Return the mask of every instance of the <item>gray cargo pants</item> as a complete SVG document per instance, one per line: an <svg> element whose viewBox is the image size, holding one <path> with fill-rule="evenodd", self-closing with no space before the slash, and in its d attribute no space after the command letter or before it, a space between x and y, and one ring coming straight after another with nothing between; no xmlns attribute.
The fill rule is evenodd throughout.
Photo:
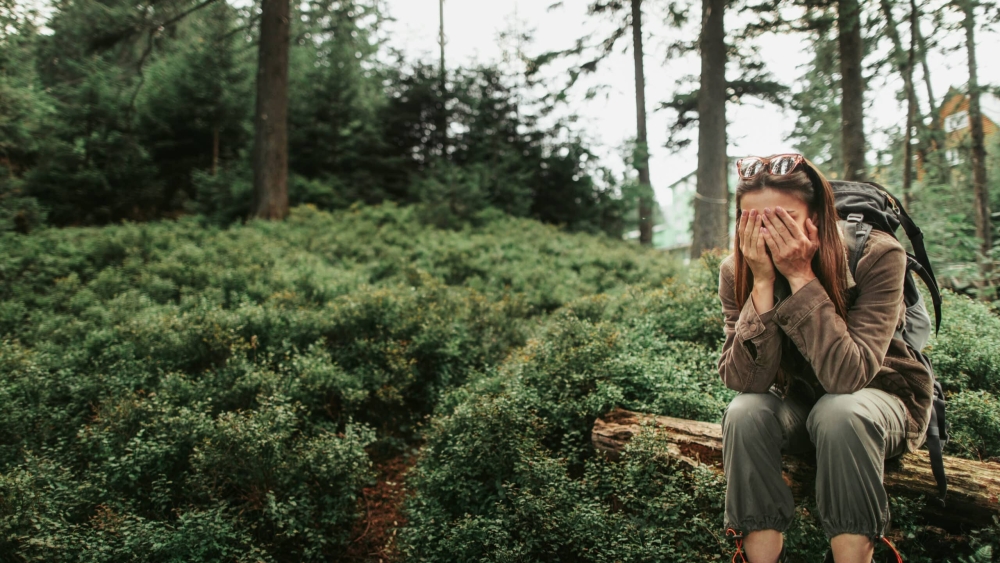
<svg viewBox="0 0 1000 563"><path fill-rule="evenodd" d="M816 498L819 518L828 539L847 532L877 538L883 534L889 518L888 500L883 485L883 459L903 453L906 447L906 411L901 399L880 390L865 388L852 394L824 394L810 410L789 397L783 399L772 393L740 393L727 407L722 419L724 472L727 482L725 505L725 526L746 533L763 529L786 531L795 512L792 492L782 478L781 452L816 453Z"/></svg>

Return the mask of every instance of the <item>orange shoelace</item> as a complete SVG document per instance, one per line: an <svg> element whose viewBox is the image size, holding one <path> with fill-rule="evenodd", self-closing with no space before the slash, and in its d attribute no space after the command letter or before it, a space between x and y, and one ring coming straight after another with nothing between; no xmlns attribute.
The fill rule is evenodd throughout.
<svg viewBox="0 0 1000 563"><path fill-rule="evenodd" d="M726 536L728 537L732 536L734 538L736 547L736 553L734 553L731 563L748 563L742 551L743 535L731 528L726 529ZM736 560L738 555L741 561Z"/></svg>
<svg viewBox="0 0 1000 563"><path fill-rule="evenodd" d="M903 563L902 557L888 538L882 536L881 539L892 551L896 558L896 563Z"/></svg>

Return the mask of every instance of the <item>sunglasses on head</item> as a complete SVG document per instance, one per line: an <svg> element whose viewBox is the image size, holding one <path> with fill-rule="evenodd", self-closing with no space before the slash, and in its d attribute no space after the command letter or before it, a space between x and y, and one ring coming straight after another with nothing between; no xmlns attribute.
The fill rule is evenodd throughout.
<svg viewBox="0 0 1000 563"><path fill-rule="evenodd" d="M736 163L736 167L738 175L741 179L750 179L766 171L770 174L778 176L788 174L795 170L798 165L805 161L802 154L780 154L770 157L760 157L752 156L739 159Z"/></svg>

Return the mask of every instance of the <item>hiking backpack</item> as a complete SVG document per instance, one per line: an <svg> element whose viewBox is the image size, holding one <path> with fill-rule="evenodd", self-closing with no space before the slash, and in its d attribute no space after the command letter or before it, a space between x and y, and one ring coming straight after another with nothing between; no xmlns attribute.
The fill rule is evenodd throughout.
<svg viewBox="0 0 1000 563"><path fill-rule="evenodd" d="M916 273L926 285L931 296L935 313L935 335L941 323L941 295L923 243L923 234L910 218L897 199L891 195L880 185L873 182L866 183L831 181L837 211L840 219L838 223L847 245L850 270L853 276L872 229L887 233L897 238L895 232L901 224L913 248L913 253L907 252L907 263L903 286L903 292L906 309L904 325L895 332L910 348L929 371L933 384L933 406L926 436L926 443L939 492L938 503L944 507L947 485L941 450L948 439L945 417L945 402L942 387L935 377L930 360L922 351L930 336L931 321L925 303L911 274Z"/></svg>

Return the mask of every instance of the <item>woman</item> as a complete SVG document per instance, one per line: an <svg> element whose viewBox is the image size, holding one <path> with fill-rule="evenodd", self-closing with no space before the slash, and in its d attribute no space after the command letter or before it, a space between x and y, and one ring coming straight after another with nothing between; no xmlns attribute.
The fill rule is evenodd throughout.
<svg viewBox="0 0 1000 563"><path fill-rule="evenodd" d="M852 277L829 182L803 155L777 155L767 158L747 157L737 163L739 178L736 194L738 224L733 253L721 265L719 291L725 317L725 343L717 367L726 386L740 392L727 407L722 420L724 469L727 482L725 524L738 539L736 555L751 563L773 563L784 558L783 535L795 512L792 493L781 477L781 451L816 452L816 496L819 518L831 545L826 561L868 563L872 558L875 542L883 540L889 520L889 505L882 481L883 460L921 447L930 416L932 385L930 374L894 333L904 320L903 284L907 256L899 242L889 234L873 231Z"/></svg>

